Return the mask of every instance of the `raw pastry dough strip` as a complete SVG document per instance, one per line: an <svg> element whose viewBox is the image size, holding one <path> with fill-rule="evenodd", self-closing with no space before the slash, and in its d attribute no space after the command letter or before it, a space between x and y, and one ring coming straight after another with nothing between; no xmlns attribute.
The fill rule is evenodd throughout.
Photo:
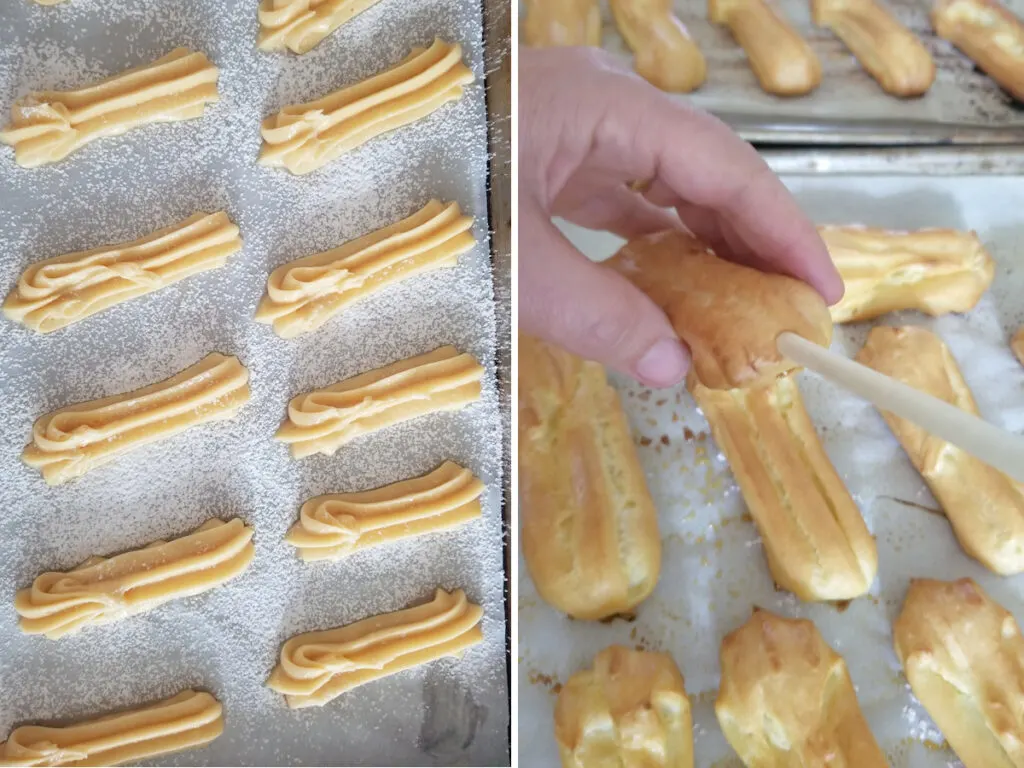
<svg viewBox="0 0 1024 768"><path fill-rule="evenodd" d="M268 51L282 51L288 49L297 54L306 53L345 23L380 1L378 0L261 0L258 12L260 29L256 43L260 49Z"/></svg>
<svg viewBox="0 0 1024 768"><path fill-rule="evenodd" d="M314 102L286 107L277 114L263 121L261 132L264 142L259 159L260 165L282 167L297 175L312 172L345 153L384 133L412 123L429 115L447 103L461 98L465 86L474 81L473 74L463 62L461 46L436 39L428 49L414 48L408 57L391 69L357 84L344 88Z"/></svg>
<svg viewBox="0 0 1024 768"><path fill-rule="evenodd" d="M212 353L195 365L164 381L127 393L66 407L45 415L34 423L31 441L21 456L27 465L40 470L48 485L57 485L78 477L138 447L174 435L199 424L233 418L249 398L248 371L236 358Z"/></svg>
<svg viewBox="0 0 1024 768"><path fill-rule="evenodd" d="M297 459L317 453L331 455L341 446L358 437L398 423L434 412L458 410L480 399L483 368L471 355L459 353L453 346L445 346L426 354L410 358L351 378L327 388L297 396L289 403L288 416L276 434L276 439L290 444L292 456Z"/></svg>
<svg viewBox="0 0 1024 768"><path fill-rule="evenodd" d="M38 4L46 6L50 6L58 4L66 0L33 0Z"/></svg>
<svg viewBox="0 0 1024 768"><path fill-rule="evenodd" d="M845 661L826 643L811 620L786 619L757 608L747 623L724 638L721 648L721 685L715 708L723 732L746 766L761 768L780 766L848 766L852 768L888 768L888 763L863 717Z"/></svg>
<svg viewBox="0 0 1024 768"><path fill-rule="evenodd" d="M15 147L16 163L27 168L57 162L96 138L120 135L144 124L187 120L203 116L205 105L218 101L217 86L218 70L204 54L178 48L150 64L141 66L75 91L48 91L32 93L13 104L11 125L0 133L0 141Z"/></svg>
<svg viewBox="0 0 1024 768"><path fill-rule="evenodd" d="M206 746L222 734L224 726L222 705L209 693L186 690L171 698L121 713L104 716L65 727L22 726L13 730L6 742L0 743L0 766L44 766L97 765L110 766L137 762L148 758Z"/></svg>
<svg viewBox="0 0 1024 768"><path fill-rule="evenodd" d="M857 507L822 447L792 376L783 376L769 386L742 390L713 390L691 383L691 391L710 424L715 441L727 459L763 541L770 571L777 584L805 600L845 600L867 593L877 572L877 549Z"/></svg>
<svg viewBox="0 0 1024 768"><path fill-rule="evenodd" d="M932 23L937 35L949 41L964 53L1001 86L1019 100L1024 101L1024 24L1011 12L996 0L936 0L932 12Z"/></svg>
<svg viewBox="0 0 1024 768"><path fill-rule="evenodd" d="M634 67L637 73L659 88L673 92L690 92L702 86L706 76L706 63L702 53L684 25L674 14L671 0L610 0L610 7L617 26L634 55Z"/></svg>
<svg viewBox="0 0 1024 768"><path fill-rule="evenodd" d="M1024 365L1024 326L1017 331L1017 332L1011 341L1011 348L1022 365Z"/></svg>
<svg viewBox="0 0 1024 768"><path fill-rule="evenodd" d="M185 220L132 242L72 253L38 262L29 266L4 302L3 311L5 316L41 333L47 333L65 327L127 300L153 292L196 274L223 266L228 257L241 249L242 243L238 229L223 211L215 214L197 213Z"/></svg>
<svg viewBox="0 0 1024 768"><path fill-rule="evenodd" d="M301 509L299 522L292 527L285 539L298 549L303 561L336 560L357 551L407 538L415 537L455 527L480 517L482 513L479 498L484 490L484 484L467 469L449 461L426 475L368 491L320 496L305 503Z"/></svg>
<svg viewBox="0 0 1024 768"><path fill-rule="evenodd" d="M483 612L479 606L469 603L462 589L450 593L438 588L432 601L415 607L373 617L340 628L297 635L283 644L278 665L267 682L269 688L285 695L289 708L299 708L324 705L338 696L363 684L410 669L443 657L460 657L465 650L481 642L483 638L479 624Z"/></svg>
<svg viewBox="0 0 1024 768"><path fill-rule="evenodd" d="M974 307L993 280L995 265L976 233L949 229L928 229L911 232L904 232L857 226L822 226L817 229L845 283L846 294L831 310L833 322L840 323L868 320L889 312L912 309L934 316L955 312L965 312Z"/></svg>
<svg viewBox="0 0 1024 768"><path fill-rule="evenodd" d="M883 411L883 417L943 508L964 550L994 572L1005 575L1024 572L1024 486L982 461L902 418ZM979 412L970 390L949 350L939 337L924 328L879 326L872 330L864 347L857 355L858 361L882 373L978 416Z"/></svg>
<svg viewBox="0 0 1024 768"><path fill-rule="evenodd" d="M349 305L392 284L429 271L457 265L458 256L475 246L475 240L470 230L474 219L462 215L457 203L444 204L434 199L421 210L403 220L326 252L305 257L276 268L269 277L267 291L257 310L256 321L273 324L276 333L283 338L290 338L316 330Z"/></svg>
<svg viewBox="0 0 1024 768"><path fill-rule="evenodd" d="M601 47L602 22L600 8L597 0L526 0L526 9L523 27L523 34L526 45L536 48L586 46Z"/></svg>
<svg viewBox="0 0 1024 768"><path fill-rule="evenodd" d="M984 592L972 579L966 578L953 582L913 579L901 613L894 624L895 649L913 691L966 768L1017 768L1024 764L1024 640L1013 616Z"/></svg>
<svg viewBox="0 0 1024 768"><path fill-rule="evenodd" d="M226 522L213 518L192 533L169 542L157 541L144 548L107 558L95 556L67 573L47 572L36 578L31 587L19 591L14 601L22 631L28 634L42 634L53 641L87 626L98 626L151 610L168 601L203 593L243 573L254 556L253 531L238 518Z"/></svg>

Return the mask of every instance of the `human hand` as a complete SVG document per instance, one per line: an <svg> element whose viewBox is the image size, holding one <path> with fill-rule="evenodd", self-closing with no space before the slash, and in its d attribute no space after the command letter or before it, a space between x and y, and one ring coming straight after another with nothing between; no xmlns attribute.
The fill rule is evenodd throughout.
<svg viewBox="0 0 1024 768"><path fill-rule="evenodd" d="M754 149L714 117L668 97L597 49L557 48L519 51L519 329L630 375L653 388L678 384L689 368L690 356L662 311L625 278L583 257L550 221L556 215L586 228L610 231L626 239L682 225L727 259L806 280L831 304L843 296L843 283L812 223ZM642 194L629 188L635 180L651 180Z"/></svg>

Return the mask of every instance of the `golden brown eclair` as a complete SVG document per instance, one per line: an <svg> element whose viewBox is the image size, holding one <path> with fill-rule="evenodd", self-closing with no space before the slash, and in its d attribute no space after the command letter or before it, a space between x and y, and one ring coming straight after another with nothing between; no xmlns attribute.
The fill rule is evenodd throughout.
<svg viewBox="0 0 1024 768"><path fill-rule="evenodd" d="M757 608L747 623L724 638L721 648L721 686L714 710L727 740L748 768L784 768L838 766L853 768L888 768L887 762L863 716L844 659L826 643L811 620L786 619Z"/></svg>
<svg viewBox="0 0 1024 768"><path fill-rule="evenodd" d="M809 45L772 4L770 0L709 0L709 17L712 22L726 25L740 46L745 50L752 69L764 91L779 96L801 96L813 91L821 82L821 63Z"/></svg>
<svg viewBox="0 0 1024 768"><path fill-rule="evenodd" d="M1022 365L1024 365L1024 327L1022 327L1017 332L1011 341L1011 348Z"/></svg>
<svg viewBox="0 0 1024 768"><path fill-rule="evenodd" d="M647 768L692 768L694 764L691 709L683 678L671 656L666 653L633 650L615 645L602 650L595 656L593 667L573 674L559 693L555 708L555 731L563 768L601 768L607 766L631 766Z"/></svg>
<svg viewBox="0 0 1024 768"><path fill-rule="evenodd" d="M1024 101L1024 26L1019 19L996 0L937 0L932 11L932 24L938 36L951 42L1015 98Z"/></svg>
<svg viewBox="0 0 1024 768"><path fill-rule="evenodd" d="M825 302L811 286L791 277L767 273L721 259L690 234L679 231L664 231L630 241L606 264L634 283L666 312L675 329L691 350L694 370L700 383L715 390L760 385L794 369L797 365L780 354L776 347L776 337L787 330L827 347L831 341L832 322Z"/></svg>
<svg viewBox="0 0 1024 768"><path fill-rule="evenodd" d="M817 229L845 283L845 296L831 310L833 322L840 323L868 320L889 312L912 309L934 316L955 312L965 312L973 308L992 282L995 264L975 232L947 229L930 229L907 232L857 226L822 226Z"/></svg>
<svg viewBox="0 0 1024 768"><path fill-rule="evenodd" d="M597 0L526 0L526 14L523 26L524 39L527 46L538 48L584 46L601 47L601 28L602 24L600 10Z"/></svg>
<svg viewBox="0 0 1024 768"><path fill-rule="evenodd" d="M596 620L631 611L654 590L660 570L661 546L656 513L617 393L608 385L603 368L520 333L519 340L519 483L523 557L540 596L553 606L576 618Z"/></svg>
<svg viewBox="0 0 1024 768"><path fill-rule="evenodd" d="M1024 486L948 442L928 433L915 424L883 411L883 417L943 508L964 550L994 572L1007 576L1024 571ZM979 415L974 399L952 355L939 337L924 328L880 326L873 328L857 358L861 363L975 415Z"/></svg>
<svg viewBox="0 0 1024 768"><path fill-rule="evenodd" d="M895 649L913 691L966 768L1022 768L1024 764L1024 640L1013 616L984 592L972 579L966 578L953 582L913 579L904 606L894 625Z"/></svg>
<svg viewBox="0 0 1024 768"><path fill-rule="evenodd" d="M637 73L662 90L673 92L690 92L700 87L706 79L706 60L684 25L673 13L671 0L609 0L612 14L619 31L634 54L634 67Z"/></svg>
<svg viewBox="0 0 1024 768"><path fill-rule="evenodd" d="M869 74L874 77L886 92L899 97L921 96L930 88L935 79L936 69L933 59L919 39L876 0L812 0L812 11L816 25L831 29L846 45Z"/></svg>
<svg viewBox="0 0 1024 768"><path fill-rule="evenodd" d="M764 387L726 391L708 389L692 382L690 389L710 425L716 444L726 457L762 539L770 570L777 584L807 601L852 599L868 592L877 571L876 545L856 505L822 447L793 377L785 376Z"/></svg>

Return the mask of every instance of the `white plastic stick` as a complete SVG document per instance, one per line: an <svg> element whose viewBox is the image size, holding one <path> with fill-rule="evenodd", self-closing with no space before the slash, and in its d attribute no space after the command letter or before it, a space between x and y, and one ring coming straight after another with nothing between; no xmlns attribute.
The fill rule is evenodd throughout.
<svg viewBox="0 0 1024 768"><path fill-rule="evenodd" d="M1024 437L1017 436L996 427L959 408L840 355L836 354L793 333L785 332L777 338L777 347L783 355L867 400L877 407L913 422L932 434L955 445L1020 482L1024 482Z"/></svg>

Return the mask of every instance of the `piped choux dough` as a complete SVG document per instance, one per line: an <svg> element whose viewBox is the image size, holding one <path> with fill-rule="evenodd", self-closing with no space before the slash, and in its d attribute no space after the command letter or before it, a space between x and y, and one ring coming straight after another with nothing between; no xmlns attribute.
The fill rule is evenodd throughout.
<svg viewBox="0 0 1024 768"><path fill-rule="evenodd" d="M671 0L610 0L611 11L616 24L626 42L634 54L634 67L637 73L662 90L673 92L690 92L700 87L706 78L706 64L704 56L684 25L674 14Z"/></svg>
<svg viewBox="0 0 1024 768"><path fill-rule="evenodd" d="M479 606L470 603L462 589L451 593L438 588L432 601L410 608L369 618L340 628L297 635L284 643L280 653L280 661L267 682L269 688L285 695L288 706L292 709L324 705L338 696L363 684L404 671L444 657L460 658L466 650L483 641L483 635L479 625L483 612Z"/></svg>
<svg viewBox="0 0 1024 768"><path fill-rule="evenodd" d="M169 542L157 541L144 548L107 558L93 557L68 572L49 572L38 576L30 587L20 590L14 599L21 630L28 634L41 634L54 641L88 626L98 626L151 610L169 601L202 593L218 586L239 575L248 567L253 557L252 530L237 518L226 522L213 518L192 533Z"/></svg>
<svg viewBox="0 0 1024 768"><path fill-rule="evenodd" d="M845 661L826 643L811 620L784 618L757 608L745 624L725 637L721 647L721 685L714 709L725 736L747 768L783 768L835 766L854 768L888 768L888 763L863 717Z"/></svg>
<svg viewBox="0 0 1024 768"><path fill-rule="evenodd" d="M846 45L864 68L887 93L901 97L921 96L930 88L935 78L936 69L933 59L919 39L876 0L812 0L812 11L816 25L831 29Z"/></svg>
<svg viewBox="0 0 1024 768"><path fill-rule="evenodd" d="M71 725L54 727L27 725L15 728L5 742L0 743L0 766L114 766L205 746L221 735L224 729L223 706L209 693L186 690L171 698L122 712L103 716Z"/></svg>
<svg viewBox="0 0 1024 768"><path fill-rule="evenodd" d="M600 651L594 658L593 667L573 674L559 693L555 708L555 732L563 768L600 768L604 766L632 766L648 768L692 768L694 763L691 707L682 676L670 654L630 649L616 645Z"/></svg>
<svg viewBox="0 0 1024 768"><path fill-rule="evenodd" d="M461 46L436 39L429 48L416 48L398 65L380 74L309 103L289 106L263 121L261 131L263 142L258 163L271 167L282 167L297 175L307 174L376 137L424 118L448 103L460 99L466 86L474 81L473 72L463 63Z"/></svg>
<svg viewBox="0 0 1024 768"><path fill-rule="evenodd" d="M997 574L1009 575L1024 572L1024 486L949 442L928 433L915 424L887 412L882 412L883 417L942 507L965 551ZM971 392L949 350L939 337L924 328L879 326L872 329L865 345L856 357L859 362L976 416L979 412Z"/></svg>
<svg viewBox="0 0 1024 768"><path fill-rule="evenodd" d="M712 22L727 26L736 40L746 53L751 67L763 90L776 96L801 96L813 91L821 82L821 66L819 60L809 45L782 15L770 0L709 0L709 17Z"/></svg>
<svg viewBox="0 0 1024 768"><path fill-rule="evenodd" d="M286 540L297 548L303 561L336 560L358 551L400 540L446 530L479 518L482 513L480 499L485 485L467 469L449 461L424 476L397 482L374 490L321 496L306 502L300 512L300 520L288 532Z"/></svg>
<svg viewBox="0 0 1024 768"><path fill-rule="evenodd" d="M476 243L471 231L473 219L462 214L457 203L444 204L434 199L418 212L396 223L326 252L308 256L281 266L272 272L268 281L267 292L257 309L256 321L273 325L276 334L284 338L291 338L316 330L349 305L390 285L417 275L457 264L459 256L472 248Z"/></svg>
<svg viewBox="0 0 1024 768"><path fill-rule="evenodd" d="M65 0L33 0L38 4L45 6L50 6L58 4L67 1Z"/></svg>
<svg viewBox="0 0 1024 768"><path fill-rule="evenodd" d="M1024 23L997 0L936 0L930 17L937 36L949 41L966 55L1017 100L1024 101Z"/></svg>
<svg viewBox="0 0 1024 768"><path fill-rule="evenodd" d="M260 0L258 15L260 27L257 39L257 46L264 51L282 51L287 49L297 54L306 53L345 23L377 3L380 0Z"/></svg>
<svg viewBox="0 0 1024 768"><path fill-rule="evenodd" d="M965 768L1021 768L1024 764L1024 643L1019 626L1012 615L992 599L970 577L953 582L913 579L901 612L894 625L895 648L913 692L935 722Z"/></svg>
<svg viewBox="0 0 1024 768"><path fill-rule="evenodd" d="M525 0L526 12L523 27L524 40L527 46L536 48L585 46L601 47L602 20L598 0Z"/></svg>
<svg viewBox="0 0 1024 768"><path fill-rule="evenodd" d="M236 358L212 353L198 363L163 381L131 392L69 406L42 416L33 425L31 440L22 453L23 462L41 472L48 485L56 485L74 479L143 445L172 436L200 424L233 418L250 397L248 370Z"/></svg>
<svg viewBox="0 0 1024 768"><path fill-rule="evenodd" d="M217 84L218 70L204 54L178 48L151 64L143 65L77 90L33 92L13 104L11 125L0 132L0 141L14 147L17 165L30 168L59 161L86 144L99 138L119 135L145 124L188 120L202 116L206 105L218 101Z"/></svg>
<svg viewBox="0 0 1024 768"><path fill-rule="evenodd" d="M833 322L840 323L868 320L889 312L904 310L917 310L933 316L970 311L992 283L995 270L994 261L974 232L945 229L928 229L910 232L858 226L820 226L818 230L845 284L845 295L831 310Z"/></svg>
<svg viewBox="0 0 1024 768"><path fill-rule="evenodd" d="M796 368L796 364L781 355L776 346L776 338L787 330L827 348L831 340L832 323L826 303L812 287L792 277L767 273L721 259L693 236L681 231L664 231L629 241L607 264L634 283L665 311L679 336L690 346L696 378L703 386L719 390L761 385Z"/></svg>
<svg viewBox="0 0 1024 768"><path fill-rule="evenodd" d="M807 412L793 376L785 376L766 386L728 391L708 389L691 380L690 389L709 424L716 443L725 456L761 536L769 568L776 583L806 601L847 600L867 593L877 572L877 547L856 505L825 452Z"/></svg>
<svg viewBox="0 0 1024 768"><path fill-rule="evenodd" d="M445 346L426 354L413 357L342 381L330 387L297 396L289 403L287 418L276 434L277 440L290 444L292 456L297 459L317 453L332 455L341 446L360 436L434 412L459 410L480 399L484 368L469 354L460 354L453 346Z"/></svg>
<svg viewBox="0 0 1024 768"><path fill-rule="evenodd" d="M529 573L544 601L578 619L596 620L632 612L654 589L660 572L661 546L656 513L618 395L607 382L603 366L582 359L526 335L520 334L518 383L519 481L522 550Z"/></svg>
<svg viewBox="0 0 1024 768"><path fill-rule="evenodd" d="M1011 348L1019 361L1024 365L1024 326L1017 331L1011 341Z"/></svg>
<svg viewBox="0 0 1024 768"><path fill-rule="evenodd" d="M240 250L242 245L238 227L231 222L225 212L212 214L197 213L185 220L132 242L98 247L87 251L76 252L34 263L28 267L4 302L3 313L9 319L41 333L48 333L65 327L123 302L161 289L193 275L223 266L229 257Z"/></svg>

